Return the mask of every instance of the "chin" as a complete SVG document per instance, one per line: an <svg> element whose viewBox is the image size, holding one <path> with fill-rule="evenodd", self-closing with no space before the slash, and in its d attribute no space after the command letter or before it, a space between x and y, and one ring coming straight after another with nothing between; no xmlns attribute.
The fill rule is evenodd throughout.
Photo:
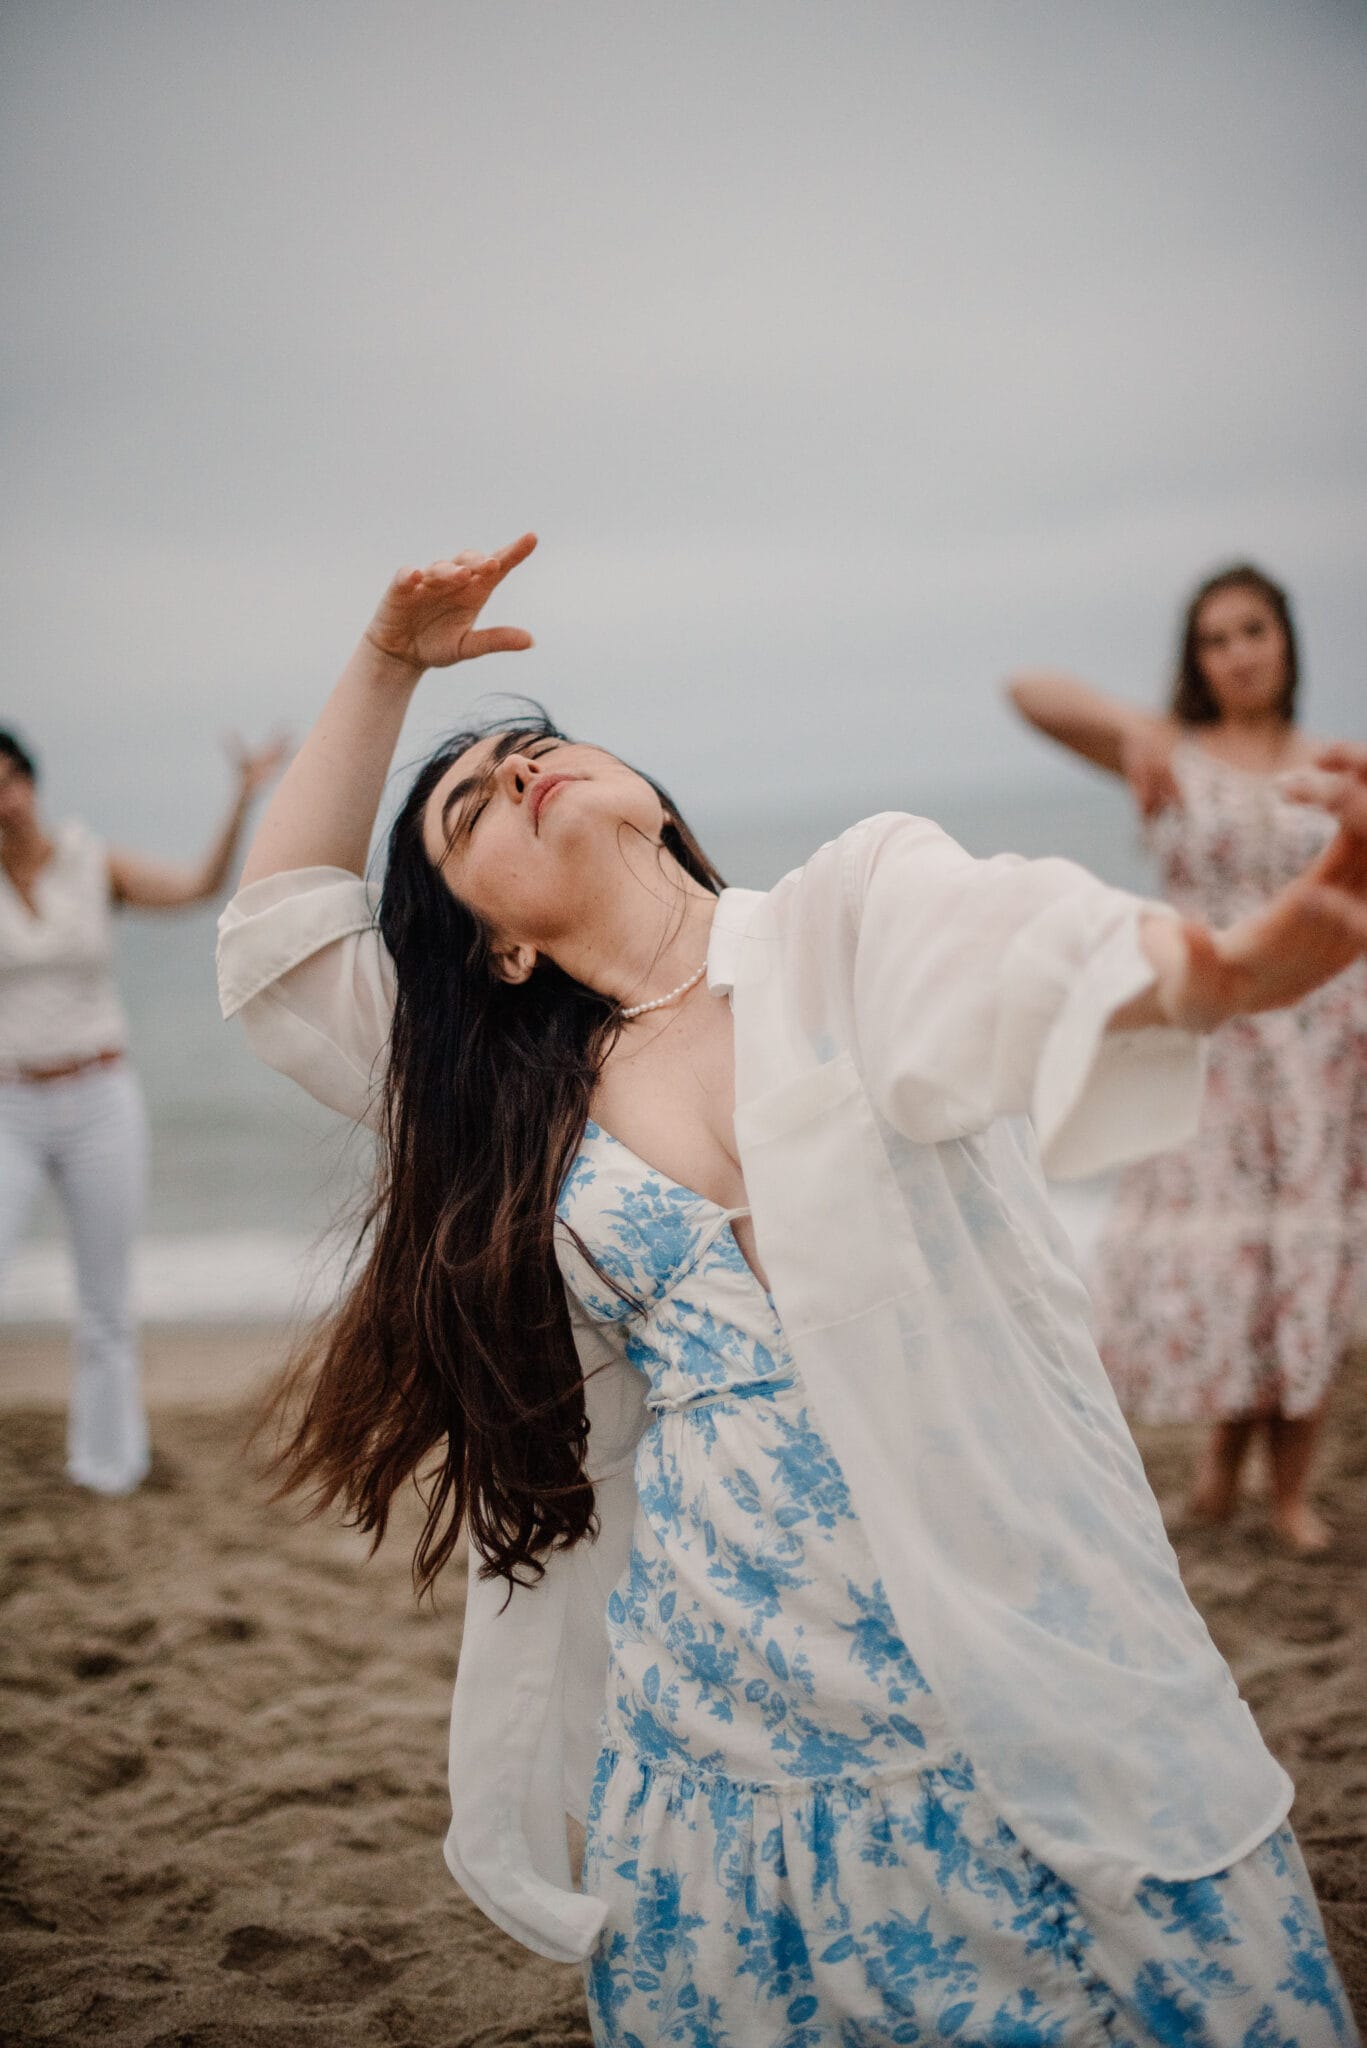
<svg viewBox="0 0 1367 2048"><path fill-rule="evenodd" d="M1244 686L1231 686L1222 705L1222 710L1246 713L1270 713L1276 709L1281 693L1280 683L1268 685L1258 683Z"/></svg>

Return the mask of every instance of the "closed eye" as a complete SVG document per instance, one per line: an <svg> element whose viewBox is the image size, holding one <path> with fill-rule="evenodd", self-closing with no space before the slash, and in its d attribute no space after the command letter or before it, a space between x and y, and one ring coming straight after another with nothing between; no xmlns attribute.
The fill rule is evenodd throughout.
<svg viewBox="0 0 1367 2048"><path fill-rule="evenodd" d="M474 827L487 809L491 798L486 794L481 802L473 807L469 816L461 820L458 828L467 838L473 833ZM563 743L554 739L544 739L522 749L527 759L537 761ZM493 761L481 781L486 789L490 786L495 769L504 755ZM453 798L457 800L468 792L462 787L452 793L448 800L448 808Z"/></svg>

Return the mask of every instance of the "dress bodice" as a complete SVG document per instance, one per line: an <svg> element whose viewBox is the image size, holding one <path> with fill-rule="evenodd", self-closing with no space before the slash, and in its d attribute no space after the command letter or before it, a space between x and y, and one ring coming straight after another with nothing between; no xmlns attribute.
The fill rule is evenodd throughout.
<svg viewBox="0 0 1367 2048"><path fill-rule="evenodd" d="M629 1564L607 1604L609 1656L605 1739L659 1769L798 1783L905 1769L950 1746L918 1667L899 1636L838 1462L811 1413L772 1299L744 1260L730 1227L736 1215L658 1172L592 1122L560 1195L558 1251L565 1281L594 1320L620 1330L626 1357L646 1378L654 1419L639 1443L635 1468L637 1513Z"/></svg>
<svg viewBox="0 0 1367 2048"><path fill-rule="evenodd" d="M1249 773L1219 760L1194 743L1184 742L1174 752L1174 771L1182 791L1182 803L1170 805L1145 824L1145 839L1160 866L1165 896L1184 914L1224 926L1251 911L1296 877L1323 849L1333 834L1333 822L1319 811L1285 801L1271 777Z"/></svg>
<svg viewBox="0 0 1367 2048"><path fill-rule="evenodd" d="M731 1226L746 1210L727 1210L660 1174L592 1120L559 1199L558 1257L566 1284L594 1320L623 1327L626 1357L649 1381L648 1404L656 1412L791 1379L792 1365L774 1304L742 1255Z"/></svg>

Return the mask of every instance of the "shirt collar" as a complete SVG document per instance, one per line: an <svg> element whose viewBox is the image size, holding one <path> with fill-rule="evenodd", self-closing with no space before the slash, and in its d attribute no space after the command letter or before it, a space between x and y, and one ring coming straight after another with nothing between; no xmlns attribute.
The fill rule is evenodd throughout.
<svg viewBox="0 0 1367 2048"><path fill-rule="evenodd" d="M707 978L709 990L716 994L730 994L742 977L742 961L746 951L744 942L757 907L765 901L765 892L738 888L726 888L719 897L711 926L707 958Z"/></svg>

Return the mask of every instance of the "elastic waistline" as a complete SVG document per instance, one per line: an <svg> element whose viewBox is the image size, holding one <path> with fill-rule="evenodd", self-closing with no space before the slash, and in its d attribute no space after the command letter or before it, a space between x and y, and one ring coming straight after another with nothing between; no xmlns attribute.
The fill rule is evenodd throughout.
<svg viewBox="0 0 1367 2048"><path fill-rule="evenodd" d="M894 1785L935 1775L952 1774L959 1788L981 1804L981 1797L966 1755L949 1744L908 1755L905 1760L889 1760L865 1772L838 1773L809 1777L754 1778L696 1766L684 1757L646 1757L609 1717L598 1753L600 1762L607 1758L641 1771L645 1776L687 1792L723 1788L742 1795L786 1797L798 1800L815 1795L862 1797Z"/></svg>
<svg viewBox="0 0 1367 2048"><path fill-rule="evenodd" d="M724 1400L749 1398L781 1391L796 1385L794 1374L757 1381L740 1383L708 1391L681 1401L673 1402L647 1402L647 1408L653 1414L685 1414L702 1407L713 1405Z"/></svg>

